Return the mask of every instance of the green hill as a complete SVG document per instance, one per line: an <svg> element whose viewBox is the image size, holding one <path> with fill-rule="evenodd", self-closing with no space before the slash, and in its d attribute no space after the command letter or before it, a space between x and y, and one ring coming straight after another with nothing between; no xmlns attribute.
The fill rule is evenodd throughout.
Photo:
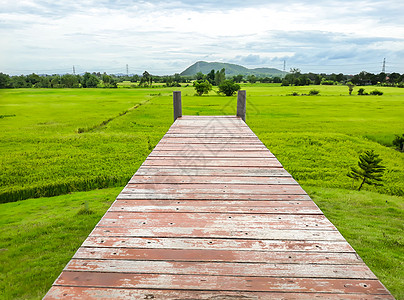
<svg viewBox="0 0 404 300"><path fill-rule="evenodd" d="M240 74L245 76L250 75L254 75L258 77L273 76L283 76L286 72L273 68L261 68L249 69L245 67L235 64L215 62L198 61L194 64L187 68L187 69L180 73L180 75L185 76L192 76L200 72L204 74L209 73L212 69L216 71L225 68L226 72L226 75L231 76L238 75Z"/></svg>

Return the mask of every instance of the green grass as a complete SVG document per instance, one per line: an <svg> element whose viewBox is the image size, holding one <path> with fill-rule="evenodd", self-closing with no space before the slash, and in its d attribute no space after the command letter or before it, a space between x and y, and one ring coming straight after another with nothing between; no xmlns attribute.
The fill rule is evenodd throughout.
<svg viewBox="0 0 404 300"><path fill-rule="evenodd" d="M123 188L112 188L78 193L48 198L32 199L16 202L0 204L0 299L41 299L49 289L54 281L88 235L92 230ZM87 205L91 214L83 213Z"/></svg>

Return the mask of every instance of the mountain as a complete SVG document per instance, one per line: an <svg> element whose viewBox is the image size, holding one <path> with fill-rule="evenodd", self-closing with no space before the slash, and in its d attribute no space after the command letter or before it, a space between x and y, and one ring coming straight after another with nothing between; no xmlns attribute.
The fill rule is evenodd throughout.
<svg viewBox="0 0 404 300"><path fill-rule="evenodd" d="M287 73L274 68L261 68L249 69L245 67L235 64L215 62L198 61L194 64L187 68L187 69L180 73L181 76L191 76L195 75L199 72L205 74L209 73L212 69L216 71L225 68L225 72L227 76L232 76L241 74L245 76L250 75L254 75L258 77L271 76L281 76Z"/></svg>

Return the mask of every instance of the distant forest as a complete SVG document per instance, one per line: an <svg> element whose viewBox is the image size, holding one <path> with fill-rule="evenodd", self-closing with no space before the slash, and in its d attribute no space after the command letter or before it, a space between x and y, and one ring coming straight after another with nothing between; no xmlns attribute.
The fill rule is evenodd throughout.
<svg viewBox="0 0 404 300"><path fill-rule="evenodd" d="M106 88L118 88L118 83L125 82L129 82L134 83L126 87L152 87L154 83L161 83L165 86L169 87L178 86L182 84L189 84L195 80L207 79L209 81L214 79L215 72L213 69L210 73L204 74L200 72L195 75L189 76L182 76L179 74L168 76L161 76L151 75L146 71L141 75L117 75L102 73L85 73L82 75L69 74L59 75L39 75L34 73L27 75L11 76L0 72L0 88ZM295 86L310 85L330 85L351 83L355 85L376 85L395 86L404 88L404 74L394 73L387 74L385 73L374 74L363 71L356 75L330 74L301 73L299 69L292 69L284 76L270 76L262 77L254 75L244 75L226 76L226 79L230 79L237 83L280 83L284 86L295 85Z"/></svg>

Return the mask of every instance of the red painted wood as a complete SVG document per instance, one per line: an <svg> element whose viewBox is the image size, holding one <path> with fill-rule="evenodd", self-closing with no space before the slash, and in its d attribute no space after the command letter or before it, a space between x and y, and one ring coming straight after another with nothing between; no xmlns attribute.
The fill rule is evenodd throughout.
<svg viewBox="0 0 404 300"><path fill-rule="evenodd" d="M126 186L113 204L75 254L44 299L311 299L394 299L305 192L240 118L229 116L185 116L178 118Z"/></svg>
<svg viewBox="0 0 404 300"><path fill-rule="evenodd" d="M252 263L295 264L317 264L320 260L323 265L345 265L358 264L363 265L363 261L353 252L340 253L342 252L313 252L257 251L253 250L243 251L233 250L195 249L148 249L126 248L121 247L113 248L87 247L81 247L73 257L77 259L90 259L141 260L184 261L207 262L229 262Z"/></svg>
<svg viewBox="0 0 404 300"><path fill-rule="evenodd" d="M90 235L82 244L86 247L115 247L134 248L153 249L157 248L162 249L201 249L248 251L252 250L257 251L285 251L330 252L354 252L351 246L345 241L322 241L300 240L270 240L226 239L204 238L164 238L142 237L105 237L107 236L98 237Z"/></svg>
<svg viewBox="0 0 404 300"><path fill-rule="evenodd" d="M329 293L340 293L353 294L357 293L370 294L388 294L383 286L378 280L356 279L326 279L318 278L260 277L238 276L220 276L198 275L173 275L157 273L153 274L123 273L77 272L64 271L55 282L55 285L78 286L86 286L108 288L112 287L123 288L144 288L167 289L192 290L244 291L264 291L281 292L286 290L290 292L324 292L325 288Z"/></svg>
<svg viewBox="0 0 404 300"><path fill-rule="evenodd" d="M245 292L223 291L213 291L170 290L168 289L163 290L149 289L103 288L81 287L53 286L47 295L46 299L72 299L76 300L87 299L98 299L102 298L123 300L144 299L169 300L188 299L195 299L208 300L219 299L223 300L242 299L248 300L259 299L284 300L286 299L305 300L321 299L336 300L346 299L349 300L361 300L365 299L369 300L394 299L391 295L381 294L372 295L363 293L355 294L306 293L296 293L285 291L280 293L276 292Z"/></svg>

